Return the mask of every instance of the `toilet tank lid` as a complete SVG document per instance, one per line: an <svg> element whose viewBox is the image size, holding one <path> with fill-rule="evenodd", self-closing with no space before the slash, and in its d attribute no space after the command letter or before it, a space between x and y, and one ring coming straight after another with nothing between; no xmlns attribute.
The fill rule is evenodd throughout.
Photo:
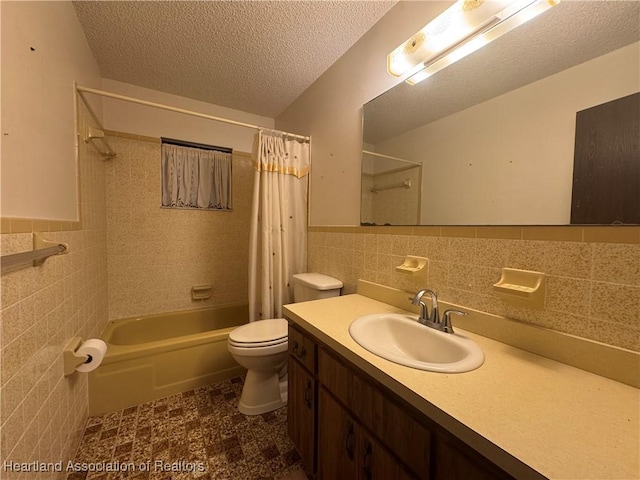
<svg viewBox="0 0 640 480"><path fill-rule="evenodd" d="M342 288L344 284L339 280L330 276L318 273L302 273L293 275L294 282L320 291Z"/></svg>

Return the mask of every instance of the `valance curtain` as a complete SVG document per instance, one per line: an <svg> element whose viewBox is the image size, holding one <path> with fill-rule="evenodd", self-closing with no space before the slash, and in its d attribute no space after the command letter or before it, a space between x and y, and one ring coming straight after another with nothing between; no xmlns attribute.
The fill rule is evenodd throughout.
<svg viewBox="0 0 640 480"><path fill-rule="evenodd" d="M293 301L292 275L306 271L306 243L308 176L310 161L309 144L283 138L279 135L260 132L256 135L253 151L255 174L250 236L249 267L249 307L250 321L282 317L282 306Z"/></svg>
<svg viewBox="0 0 640 480"><path fill-rule="evenodd" d="M181 146L162 143L162 205L168 207L208 209L231 210L232 204L231 188L232 176L232 154L219 151Z"/></svg>

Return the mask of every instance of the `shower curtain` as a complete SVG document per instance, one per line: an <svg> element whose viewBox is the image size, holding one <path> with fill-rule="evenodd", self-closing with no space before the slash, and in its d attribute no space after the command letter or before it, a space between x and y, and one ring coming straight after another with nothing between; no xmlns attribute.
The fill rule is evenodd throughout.
<svg viewBox="0 0 640 480"><path fill-rule="evenodd" d="M308 175L310 163L309 144L286 138L278 134L261 132L256 135L253 152L255 173L250 238L249 261L249 311L250 321L282 317L282 306L293 301L292 275L306 271L306 242Z"/></svg>

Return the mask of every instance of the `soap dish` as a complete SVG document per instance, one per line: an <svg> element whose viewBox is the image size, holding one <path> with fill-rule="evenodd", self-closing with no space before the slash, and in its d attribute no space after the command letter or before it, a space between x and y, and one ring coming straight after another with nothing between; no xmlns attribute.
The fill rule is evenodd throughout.
<svg viewBox="0 0 640 480"><path fill-rule="evenodd" d="M409 275L410 281L416 285L420 285L426 283L428 279L428 266L429 262L427 258L409 255L407 255L403 263L395 267L395 271L396 271L405 275Z"/></svg>
<svg viewBox="0 0 640 480"><path fill-rule="evenodd" d="M508 268L503 268L501 278L499 282L492 286L502 300L511 304L533 308L542 308L544 304L545 280L545 274L541 272L532 271Z"/></svg>

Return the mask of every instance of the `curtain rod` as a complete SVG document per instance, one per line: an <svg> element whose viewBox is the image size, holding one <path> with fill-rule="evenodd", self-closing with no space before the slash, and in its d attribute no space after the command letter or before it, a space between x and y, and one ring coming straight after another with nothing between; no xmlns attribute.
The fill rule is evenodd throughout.
<svg viewBox="0 0 640 480"><path fill-rule="evenodd" d="M233 149L231 148L205 144L174 139L169 138L165 137L161 137L161 143L168 144L178 146L186 147L195 148L212 151L216 151L230 154L233 153Z"/></svg>
<svg viewBox="0 0 640 480"><path fill-rule="evenodd" d="M84 92L125 101L184 114L234 125L253 129L280 133L297 139L301 139L305 141L309 141L310 137L272 129L251 124L214 116L158 103L152 102L105 91L77 85L76 90L81 93Z"/></svg>

